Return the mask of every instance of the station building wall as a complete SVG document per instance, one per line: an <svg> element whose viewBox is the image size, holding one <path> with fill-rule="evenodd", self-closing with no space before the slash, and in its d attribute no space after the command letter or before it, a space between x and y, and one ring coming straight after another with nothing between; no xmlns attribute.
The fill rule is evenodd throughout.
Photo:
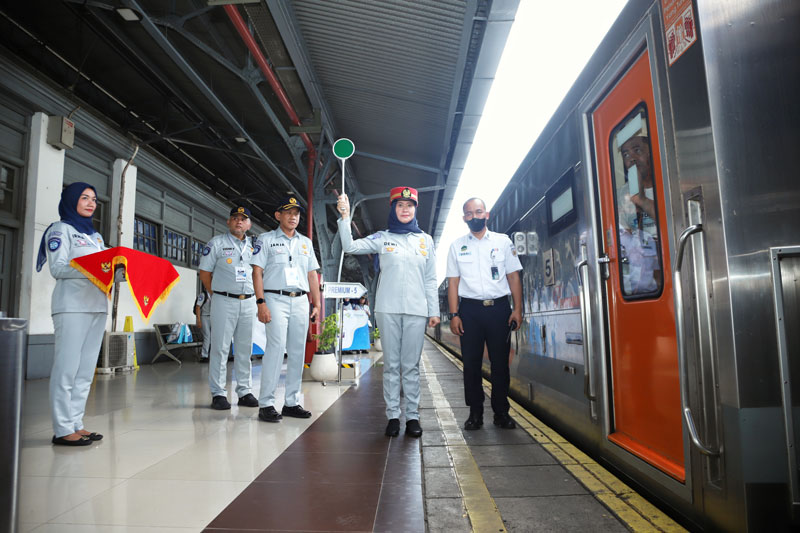
<svg viewBox="0 0 800 533"><path fill-rule="evenodd" d="M51 297L55 282L46 266L37 274L35 264L40 238L50 223L58 219L57 207L63 187L75 181L85 181L96 187L99 201L94 223L110 246L120 245L143 250L171 260L181 277L168 298L152 315L149 323L144 323L126 287L121 285L116 330L122 330L126 316L133 316L138 363L149 363L158 350L152 323L195 322L192 307L198 288L197 267L202 248L213 235L227 231L226 220L230 208L189 175L146 148L139 150L134 162L125 173L125 190L121 191L122 171L134 148L133 142L111 123L46 79L0 55L0 250L4 258L0 270L0 304L6 315L29 319L27 379L48 378L53 358L53 323L50 315ZM77 127L73 149L61 150L46 143L49 116L71 114ZM122 237L117 243L117 223L122 196ZM106 331L112 329L110 312ZM251 233L256 234L263 229L254 227Z"/></svg>

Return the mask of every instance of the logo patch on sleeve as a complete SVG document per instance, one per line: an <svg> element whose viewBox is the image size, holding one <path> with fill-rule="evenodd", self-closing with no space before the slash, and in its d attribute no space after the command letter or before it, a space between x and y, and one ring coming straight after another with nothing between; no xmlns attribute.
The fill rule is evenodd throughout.
<svg viewBox="0 0 800 533"><path fill-rule="evenodd" d="M209 246L205 246L202 252L203 255L206 256L210 254L211 249Z"/></svg>
<svg viewBox="0 0 800 533"><path fill-rule="evenodd" d="M253 255L258 255L261 250L261 245L257 243L254 247Z"/></svg>
<svg viewBox="0 0 800 533"><path fill-rule="evenodd" d="M370 235L367 238L371 240L375 240L379 238L380 236L380 234L378 233L374 233Z"/></svg>
<svg viewBox="0 0 800 533"><path fill-rule="evenodd" d="M57 237L51 237L48 241L48 246L49 250L53 252L55 251L60 247L61 243L61 239Z"/></svg>

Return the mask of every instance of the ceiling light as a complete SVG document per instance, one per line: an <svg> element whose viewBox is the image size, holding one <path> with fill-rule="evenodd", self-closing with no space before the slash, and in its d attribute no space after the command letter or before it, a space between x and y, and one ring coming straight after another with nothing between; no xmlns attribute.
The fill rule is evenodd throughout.
<svg viewBox="0 0 800 533"><path fill-rule="evenodd" d="M126 21L132 22L141 20L141 16L137 12L132 9L128 8L116 8L116 12Z"/></svg>
<svg viewBox="0 0 800 533"><path fill-rule="evenodd" d="M239 143L246 143L247 141L247 139L245 137L241 136L237 136L233 138L235 139L234 140Z"/></svg>

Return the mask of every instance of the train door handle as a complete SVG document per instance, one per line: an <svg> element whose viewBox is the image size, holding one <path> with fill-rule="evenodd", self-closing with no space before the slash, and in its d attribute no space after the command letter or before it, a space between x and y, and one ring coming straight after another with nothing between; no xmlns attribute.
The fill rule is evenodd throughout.
<svg viewBox="0 0 800 533"><path fill-rule="evenodd" d="M689 226L681 233L673 272L673 283L675 299L676 318L676 331L679 361L681 404L683 414L692 443L703 454L709 456L720 456L720 450L706 446L701 440L694 422L689 402L688 381L688 365L686 353L684 323L683 299L681 273L684 251L687 243L693 234L703 231L703 225L700 223Z"/></svg>
<svg viewBox="0 0 800 533"><path fill-rule="evenodd" d="M591 300L588 294L588 284L583 281L583 269L588 270L589 263L586 257L586 247L584 243L581 248L582 259L576 263L575 268L577 282L579 286L579 296L583 342L584 368L584 395L590 402L594 402L597 398L592 389L593 381L592 354L593 347L592 338L592 324L591 311L589 307ZM595 418L594 411L591 412Z"/></svg>

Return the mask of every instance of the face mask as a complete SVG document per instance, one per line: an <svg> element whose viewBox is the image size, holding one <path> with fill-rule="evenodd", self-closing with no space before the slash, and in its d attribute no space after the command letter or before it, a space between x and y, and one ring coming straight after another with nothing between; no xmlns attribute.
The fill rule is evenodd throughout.
<svg viewBox="0 0 800 533"><path fill-rule="evenodd" d="M486 225L486 218L473 218L466 222L471 232L477 233L484 229Z"/></svg>

